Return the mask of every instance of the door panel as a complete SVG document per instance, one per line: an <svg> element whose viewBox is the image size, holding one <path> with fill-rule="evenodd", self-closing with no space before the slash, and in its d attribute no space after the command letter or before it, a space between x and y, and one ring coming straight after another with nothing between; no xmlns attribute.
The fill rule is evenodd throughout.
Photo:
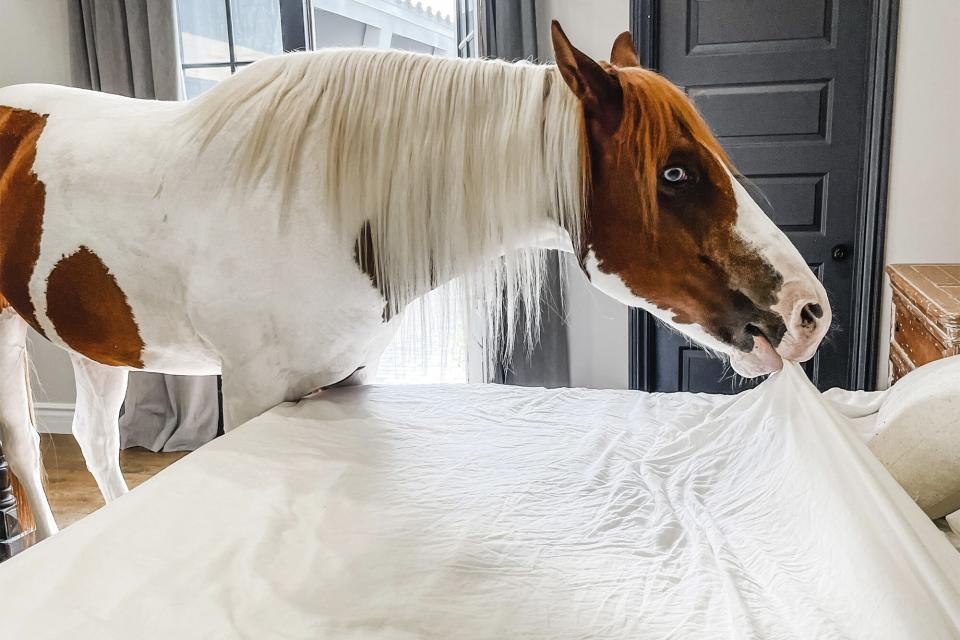
<svg viewBox="0 0 960 640"><path fill-rule="evenodd" d="M745 176L759 192L754 194L757 200L775 223L785 231L807 231L821 233L828 175L821 173L793 174L757 174Z"/></svg>
<svg viewBox="0 0 960 640"><path fill-rule="evenodd" d="M795 0L768 0L762 3L751 0L712 0L708 2L690 2L688 9L688 21L690 38L689 51L693 53L716 52L735 47L741 50L745 48L796 46L823 45L828 43L832 24L831 3L826 0L799 2Z"/></svg>
<svg viewBox="0 0 960 640"><path fill-rule="evenodd" d="M804 367L820 388L848 384L850 376L850 327L853 298L853 245L857 230L857 208L861 185L866 106L866 74L870 17L868 0L680 0L659 3L658 70L687 91L746 180L745 185L768 215L784 230L826 286L834 313L834 326L816 358ZM721 361L706 355L674 332L650 322L652 335L647 337L648 386L657 391L677 390L731 392L757 382L736 380Z"/></svg>
<svg viewBox="0 0 960 640"><path fill-rule="evenodd" d="M727 139L728 144L772 142L821 141L826 137L827 114L829 110L829 81L818 80L810 82L772 83L758 83L718 86L696 86L688 88L688 94L711 125L716 136Z"/></svg>

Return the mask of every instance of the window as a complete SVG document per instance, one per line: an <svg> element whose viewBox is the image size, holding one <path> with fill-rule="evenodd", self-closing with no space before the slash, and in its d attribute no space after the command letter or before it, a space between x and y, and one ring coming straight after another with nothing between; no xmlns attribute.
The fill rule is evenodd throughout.
<svg viewBox="0 0 960 640"><path fill-rule="evenodd" d="M312 0L313 32L314 48L341 46L391 48L444 56L456 56L458 52L457 25L457 0L356 0L345 2L341 0Z"/></svg>
<svg viewBox="0 0 960 640"><path fill-rule="evenodd" d="M380 360L377 375L373 382L380 384L419 383L466 383L472 376L468 368L469 340L469 326L459 296L453 293L445 297L443 291L437 290L426 295L422 301L409 305L397 334L385 350Z"/></svg>
<svg viewBox="0 0 960 640"><path fill-rule="evenodd" d="M474 0L177 0L186 98L194 98L256 59L289 51L330 47L392 48L435 55L468 57L477 55ZM395 338L385 351L375 383L460 382L480 378L482 367L480 350L471 333L467 313L457 299L445 300L441 292L432 292L421 305L411 305Z"/></svg>
<svg viewBox="0 0 960 640"><path fill-rule="evenodd" d="M330 47L359 47L392 48L437 55L470 57L477 55L474 0L177 0L180 27L182 63L187 98L195 97L244 66L260 58L289 51Z"/></svg>
<svg viewBox="0 0 960 640"><path fill-rule="evenodd" d="M275 0L178 0L178 10L185 91L188 98L197 96L241 67L263 57L282 53L284 49L281 37L279 3Z"/></svg>

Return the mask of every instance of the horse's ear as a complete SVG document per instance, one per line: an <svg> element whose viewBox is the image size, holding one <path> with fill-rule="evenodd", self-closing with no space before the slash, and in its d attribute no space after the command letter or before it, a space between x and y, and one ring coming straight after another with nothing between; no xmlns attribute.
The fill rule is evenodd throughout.
<svg viewBox="0 0 960 640"><path fill-rule="evenodd" d="M625 31L618 36L613 45L610 60L612 64L618 67L640 67L641 63L637 55L632 36L629 31Z"/></svg>
<svg viewBox="0 0 960 640"><path fill-rule="evenodd" d="M582 102L585 112L611 133L618 127L623 111L623 98L622 89L614 73L606 71L595 61L572 45L557 21L553 20L551 26L551 30L555 59L561 74L567 84Z"/></svg>

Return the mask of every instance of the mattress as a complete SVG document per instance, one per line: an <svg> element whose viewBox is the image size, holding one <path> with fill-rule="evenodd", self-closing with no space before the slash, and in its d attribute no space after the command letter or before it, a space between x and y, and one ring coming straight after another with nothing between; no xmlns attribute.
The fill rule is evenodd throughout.
<svg viewBox="0 0 960 640"><path fill-rule="evenodd" d="M282 405L189 455L129 494L0 566L0 626L4 638L561 638L841 638L960 639L960 556L875 460L850 422L813 388L798 368L790 366L755 390L736 396L540 389L479 385L364 387L331 390L297 404Z"/></svg>

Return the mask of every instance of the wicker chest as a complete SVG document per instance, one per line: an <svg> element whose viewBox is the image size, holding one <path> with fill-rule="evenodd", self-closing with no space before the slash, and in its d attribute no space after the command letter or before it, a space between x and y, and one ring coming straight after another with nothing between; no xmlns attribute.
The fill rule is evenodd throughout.
<svg viewBox="0 0 960 640"><path fill-rule="evenodd" d="M894 382L914 368L944 357L960 354L960 264L899 264L886 267L893 291L893 326L890 350L890 383Z"/></svg>

